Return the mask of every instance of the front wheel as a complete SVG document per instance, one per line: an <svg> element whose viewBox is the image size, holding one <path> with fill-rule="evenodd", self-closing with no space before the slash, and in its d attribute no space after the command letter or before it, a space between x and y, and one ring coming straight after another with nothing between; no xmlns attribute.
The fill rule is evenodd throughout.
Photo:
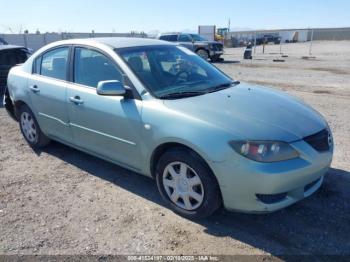
<svg viewBox="0 0 350 262"><path fill-rule="evenodd" d="M20 129L21 131L23 136L29 145L34 148L39 148L44 146L47 145L50 141L43 133L40 128L36 119L33 113L29 108L27 105L23 105L20 107L19 114L19 121Z"/></svg>
<svg viewBox="0 0 350 262"><path fill-rule="evenodd" d="M224 60L220 57L222 55L215 55L210 58L211 60L211 62L219 62Z"/></svg>
<svg viewBox="0 0 350 262"><path fill-rule="evenodd" d="M202 49L200 49L196 51L196 54L205 60L208 60L209 58L209 54L206 50Z"/></svg>
<svg viewBox="0 0 350 262"><path fill-rule="evenodd" d="M162 197L171 209L183 216L192 219L197 219L207 217L217 210L221 204L221 196L218 184L214 176L209 168L203 160L195 153L189 150L180 148L168 151L163 154L159 160L157 167L156 176L158 189Z"/></svg>

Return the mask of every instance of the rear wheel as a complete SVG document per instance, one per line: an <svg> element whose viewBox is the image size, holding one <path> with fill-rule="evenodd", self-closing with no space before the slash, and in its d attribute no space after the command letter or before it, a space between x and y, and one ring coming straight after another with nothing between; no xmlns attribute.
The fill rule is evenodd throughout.
<svg viewBox="0 0 350 262"><path fill-rule="evenodd" d="M39 148L47 145L50 141L42 132L34 115L27 105L23 105L20 107L19 114L19 123L22 134L29 145L34 148Z"/></svg>
<svg viewBox="0 0 350 262"><path fill-rule="evenodd" d="M158 163L156 176L158 189L162 197L173 210L183 216L192 219L196 219L206 217L212 214L221 204L221 196L218 184L214 176L209 168L203 160L195 153L189 150L180 148L178 149L173 149L164 153L160 158Z"/></svg>

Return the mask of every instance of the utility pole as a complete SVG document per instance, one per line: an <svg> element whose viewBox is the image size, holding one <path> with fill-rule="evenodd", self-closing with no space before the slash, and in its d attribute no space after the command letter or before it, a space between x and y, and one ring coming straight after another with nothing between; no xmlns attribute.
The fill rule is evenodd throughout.
<svg viewBox="0 0 350 262"><path fill-rule="evenodd" d="M280 41L280 55L282 55L282 40L281 42L282 38Z"/></svg>
<svg viewBox="0 0 350 262"><path fill-rule="evenodd" d="M311 29L311 40L310 38L311 42L310 40L309 54L311 57L312 53L313 40L314 34L314 29Z"/></svg>
<svg viewBox="0 0 350 262"><path fill-rule="evenodd" d="M256 43L257 33L255 30L254 37L254 55L256 52Z"/></svg>

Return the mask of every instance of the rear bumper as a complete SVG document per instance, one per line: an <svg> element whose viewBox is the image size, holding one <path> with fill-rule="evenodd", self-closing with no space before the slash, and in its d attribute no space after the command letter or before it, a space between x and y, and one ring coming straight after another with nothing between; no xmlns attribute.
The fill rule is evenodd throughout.
<svg viewBox="0 0 350 262"><path fill-rule="evenodd" d="M17 121L16 115L15 112L15 108L11 99L8 92L7 87L5 87L4 96L3 94L2 100L2 104L5 108L10 117Z"/></svg>
<svg viewBox="0 0 350 262"><path fill-rule="evenodd" d="M252 161L243 157L234 155L231 160L220 162L212 163L212 167L219 183L225 208L229 210L252 213L257 213L272 212L281 209L309 196L315 192L320 187L332 161L333 149L326 152L320 153L315 150L304 141L299 141L291 144L301 153L300 158L281 162L271 163L261 163Z"/></svg>

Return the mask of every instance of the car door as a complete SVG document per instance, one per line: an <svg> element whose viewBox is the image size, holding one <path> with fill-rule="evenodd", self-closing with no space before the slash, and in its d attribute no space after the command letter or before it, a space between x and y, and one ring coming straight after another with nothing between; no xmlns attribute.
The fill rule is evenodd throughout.
<svg viewBox="0 0 350 262"><path fill-rule="evenodd" d="M192 37L188 34L180 34L178 38L178 42L183 46L184 46L192 51L194 51L194 45L192 39Z"/></svg>
<svg viewBox="0 0 350 262"><path fill-rule="evenodd" d="M59 140L70 141L72 137L68 123L68 113L66 107L67 68L70 46L62 46L50 50L39 56L34 62L33 71L28 79L27 86L29 90L32 106L36 114L40 127L46 134Z"/></svg>
<svg viewBox="0 0 350 262"><path fill-rule="evenodd" d="M116 80L123 82L123 74L112 59L98 50L85 47L80 47L76 46L74 50L74 57L72 72L72 82L68 86L67 93L69 118L74 140L74 144L79 147L104 158L127 166L134 169L139 169L140 165L140 149L139 145L141 126L141 117L140 117L142 101L134 99L127 99L122 96L102 96L97 94L96 89L99 81Z"/></svg>

